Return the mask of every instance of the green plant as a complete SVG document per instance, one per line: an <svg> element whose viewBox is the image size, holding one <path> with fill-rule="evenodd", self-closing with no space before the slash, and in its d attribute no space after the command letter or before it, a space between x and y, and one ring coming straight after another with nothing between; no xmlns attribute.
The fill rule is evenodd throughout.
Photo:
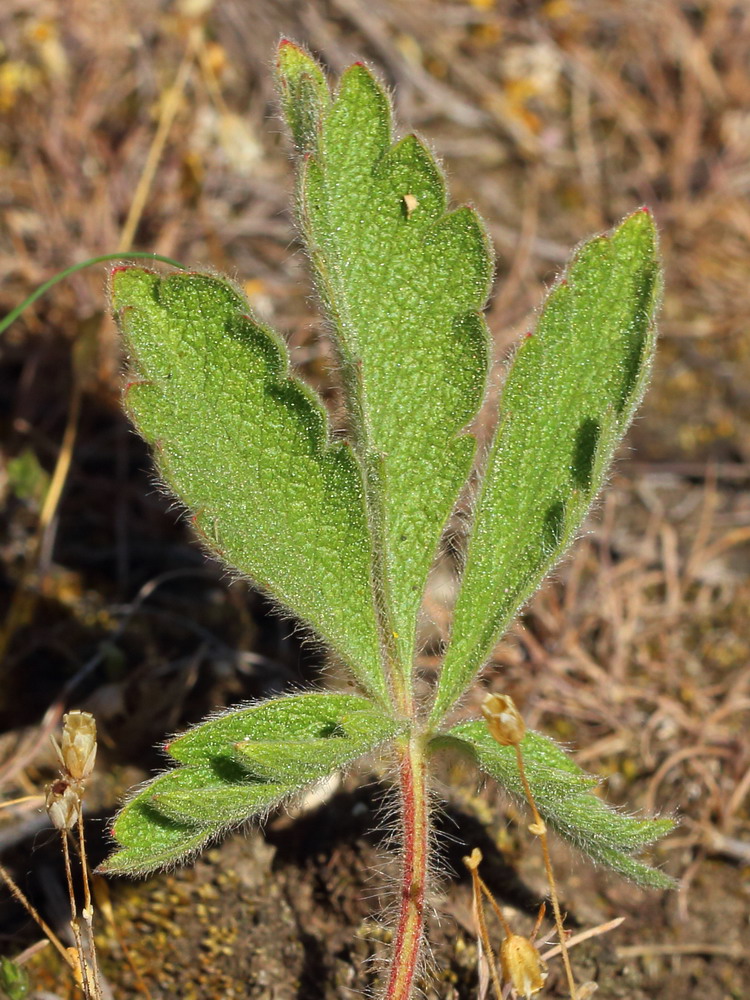
<svg viewBox="0 0 750 1000"><path fill-rule="evenodd" d="M29 995L31 988L28 974L24 968L2 955L0 961L0 995L6 997L10 1000L23 1000Z"/></svg>
<svg viewBox="0 0 750 1000"><path fill-rule="evenodd" d="M543 821L595 860L646 886L664 887L670 880L631 856L669 830L670 820L635 819L613 811L591 792L594 782L548 737L528 731L518 746L500 744L482 719L449 725L449 714L479 672L508 625L575 537L645 388L653 350L660 277L655 224L645 208L580 248L546 299L535 333L519 345L508 374L489 452L479 457L469 427L484 398L489 366L488 334L481 314L493 274L492 252L481 220L470 206L448 211L443 177L427 147L412 134L394 143L388 97L374 75L361 63L348 68L333 96L320 66L301 48L284 40L278 51L277 74L283 110L297 150L297 213L336 352L348 419L346 439L333 437L324 407L313 391L291 374L283 340L251 316L247 303L229 282L207 274L174 273L165 277L136 266L119 267L112 273L112 299L133 368L125 403L138 429L153 445L161 476L190 512L206 546L299 618L347 666L361 693L306 692L228 711L173 739L165 748L178 765L132 795L112 827L120 848L102 866L106 872L144 874L189 857L225 830L263 814L311 784L377 748L393 755L400 787L402 823L400 905L385 996L393 1000L411 997L422 943L425 890L431 855L428 785L431 756L441 747L464 753L515 797L526 799L519 761ZM436 689L427 702L416 698L413 677L418 616L425 582L447 520L476 464L479 481L451 637Z"/></svg>

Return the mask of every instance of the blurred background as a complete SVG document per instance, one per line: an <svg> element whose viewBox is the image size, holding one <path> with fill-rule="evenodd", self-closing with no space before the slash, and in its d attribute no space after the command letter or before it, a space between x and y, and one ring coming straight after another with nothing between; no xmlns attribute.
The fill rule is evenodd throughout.
<svg viewBox="0 0 750 1000"><path fill-rule="evenodd" d="M750 9L744 1L398 0L4 0L0 13L0 315L57 271L93 255L145 249L230 275L244 287L255 311L287 335L295 364L336 408L331 358L291 216L292 170L273 94L273 51L281 34L306 44L337 73L358 57L369 61L393 90L400 126L420 131L444 163L455 201L471 200L484 216L497 251L496 288L487 316L496 344L496 385L511 346L534 322L542 297L575 244L646 202L659 223L667 271L660 344L653 383L597 511L574 550L498 648L483 685L513 694L530 723L578 749L580 765L603 776L609 801L679 816L680 828L652 857L681 882L674 894L641 893L557 847L558 874L572 925L582 930L625 916L617 931L597 934L572 953L580 978L598 981L601 998L696 996L720 1000L746 997L750 864L748 711L750 707ZM221 705L317 682L323 665L254 592L205 558L173 504L153 481L148 453L120 412L121 360L107 302L105 266L95 267L54 288L4 334L0 347L0 846L4 863L63 938L68 920L58 841L40 807L56 766L48 738L68 707L96 713L101 755L87 795L89 847L95 863L104 855L106 821L125 789L164 763L153 747L162 737ZM231 838L192 867L139 883L116 881L96 886L101 957L107 997L334 997L371 986L388 941L379 924L381 845L375 833L383 794L375 777L358 790L349 779L330 789L330 801L272 819L265 832ZM439 917L431 917L435 998L481 997L469 887L458 873L466 847L481 846L489 882L519 929L527 928L545 885L540 857L522 817L462 766L445 777L448 875L434 890ZM437 564L428 596L423 669L435 669L455 582L447 554ZM41 936L22 909L0 888L0 952L16 956ZM26 963L38 998L77 996L68 972L48 947ZM553 965L546 996L565 996L559 969Z"/></svg>

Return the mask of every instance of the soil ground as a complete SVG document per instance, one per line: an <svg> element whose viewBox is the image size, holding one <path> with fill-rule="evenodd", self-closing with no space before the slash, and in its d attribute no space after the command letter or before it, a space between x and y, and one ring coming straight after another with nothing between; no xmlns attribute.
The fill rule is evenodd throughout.
<svg viewBox="0 0 750 1000"><path fill-rule="evenodd" d="M571 744L618 805L675 814L681 823L652 859L680 881L678 893L646 893L620 882L556 844L557 874L575 932L626 917L618 929L592 937L572 952L578 977L598 983L597 998L735 1000L747 997L750 857L748 710L750 706L750 333L750 9L730 0L467 2L440 0L189 0L114 4L100 0L5 0L0 11L1 313L61 268L90 256L133 246L234 275L262 317L286 332L298 368L338 411L329 351L288 210L293 178L270 84L273 47L282 33L306 43L336 71L362 56L393 86L399 121L422 132L445 164L455 201L471 199L486 218L499 258L489 319L496 346L498 383L512 342L531 326L544 293L575 244L646 201L658 219L667 271L660 352L651 389L601 503L575 548L502 643L465 713L473 714L486 688L511 692L531 725ZM100 727L100 756L87 797L89 849L95 862L106 852L105 825L123 791L163 764L153 745L218 706L337 678L256 593L205 559L170 500L154 487L148 455L120 412L120 362L100 268L62 283L9 330L0 346L0 649L0 848L2 859L53 927L69 940L60 850L39 804L56 766L46 738L69 706L93 711ZM324 799L271 818L265 829L231 837L191 866L141 882L98 882L97 914L106 997L347 999L375 987L389 944L382 917L392 876L386 761L347 776ZM521 816L465 767L446 763L440 777L446 870L431 890L429 998L481 997L470 895L459 858L476 845L483 850L487 880L516 928L529 928L544 886L541 858ZM453 558L446 552L431 576L422 670L435 672L455 582ZM68 973L48 947L27 960L35 998L76 996ZM39 938L34 926L4 892L0 897L0 951L15 956ZM552 960L544 996L566 996L558 960ZM141 183L152 149L155 172Z"/></svg>

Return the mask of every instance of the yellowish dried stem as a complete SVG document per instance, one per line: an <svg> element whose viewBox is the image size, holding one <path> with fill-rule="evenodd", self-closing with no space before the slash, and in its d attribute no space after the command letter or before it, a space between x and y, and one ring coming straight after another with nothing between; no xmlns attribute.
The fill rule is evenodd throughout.
<svg viewBox="0 0 750 1000"><path fill-rule="evenodd" d="M478 865L481 860L481 855L476 849L471 858L464 858L464 863L470 872L472 880L472 907L480 941L485 953L489 968L492 985L497 1000L502 1000L502 990L497 971L497 960L488 935L482 899L483 891L494 902L488 889L479 876L478 871ZM503 923L507 927L502 916Z"/></svg>
<svg viewBox="0 0 750 1000"><path fill-rule="evenodd" d="M79 850L84 894L84 905L82 914L87 926L91 958L94 990L97 1000L101 995L101 989L96 948L93 929L93 916L94 910L91 892L83 823L83 813L81 808L78 817Z"/></svg>
<svg viewBox="0 0 750 1000"><path fill-rule="evenodd" d="M563 922L549 850L545 824L539 812L529 783L526 774L520 744L515 744L516 757L520 778L530 807L534 818L535 830L540 839L544 863L557 930L563 963L565 970L571 1000L577 1000L576 987L566 941L566 934Z"/></svg>
<svg viewBox="0 0 750 1000"><path fill-rule="evenodd" d="M77 969L81 987L84 994L85 1000L92 1000L84 946L77 914L77 908L73 883L67 830L61 828L60 833L63 853L71 916L70 925L74 935L77 957Z"/></svg>
<svg viewBox="0 0 750 1000"><path fill-rule="evenodd" d="M480 877L479 882L482 891L490 903L503 929L504 933L508 936L512 933L511 929L505 917L489 889L482 879Z"/></svg>
<svg viewBox="0 0 750 1000"><path fill-rule="evenodd" d="M8 888L12 896L24 907L65 961L74 970L75 964L67 949L49 926L41 917L38 912L15 882L10 873L0 864L0 876Z"/></svg>

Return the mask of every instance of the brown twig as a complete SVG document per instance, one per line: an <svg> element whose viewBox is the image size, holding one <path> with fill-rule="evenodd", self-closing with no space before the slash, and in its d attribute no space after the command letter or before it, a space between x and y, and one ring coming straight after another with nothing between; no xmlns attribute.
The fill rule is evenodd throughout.
<svg viewBox="0 0 750 1000"><path fill-rule="evenodd" d="M19 887L4 866L0 865L0 877L5 883L11 894L26 910L34 920L71 969L75 970L76 964L69 952L54 932L44 920Z"/></svg>

